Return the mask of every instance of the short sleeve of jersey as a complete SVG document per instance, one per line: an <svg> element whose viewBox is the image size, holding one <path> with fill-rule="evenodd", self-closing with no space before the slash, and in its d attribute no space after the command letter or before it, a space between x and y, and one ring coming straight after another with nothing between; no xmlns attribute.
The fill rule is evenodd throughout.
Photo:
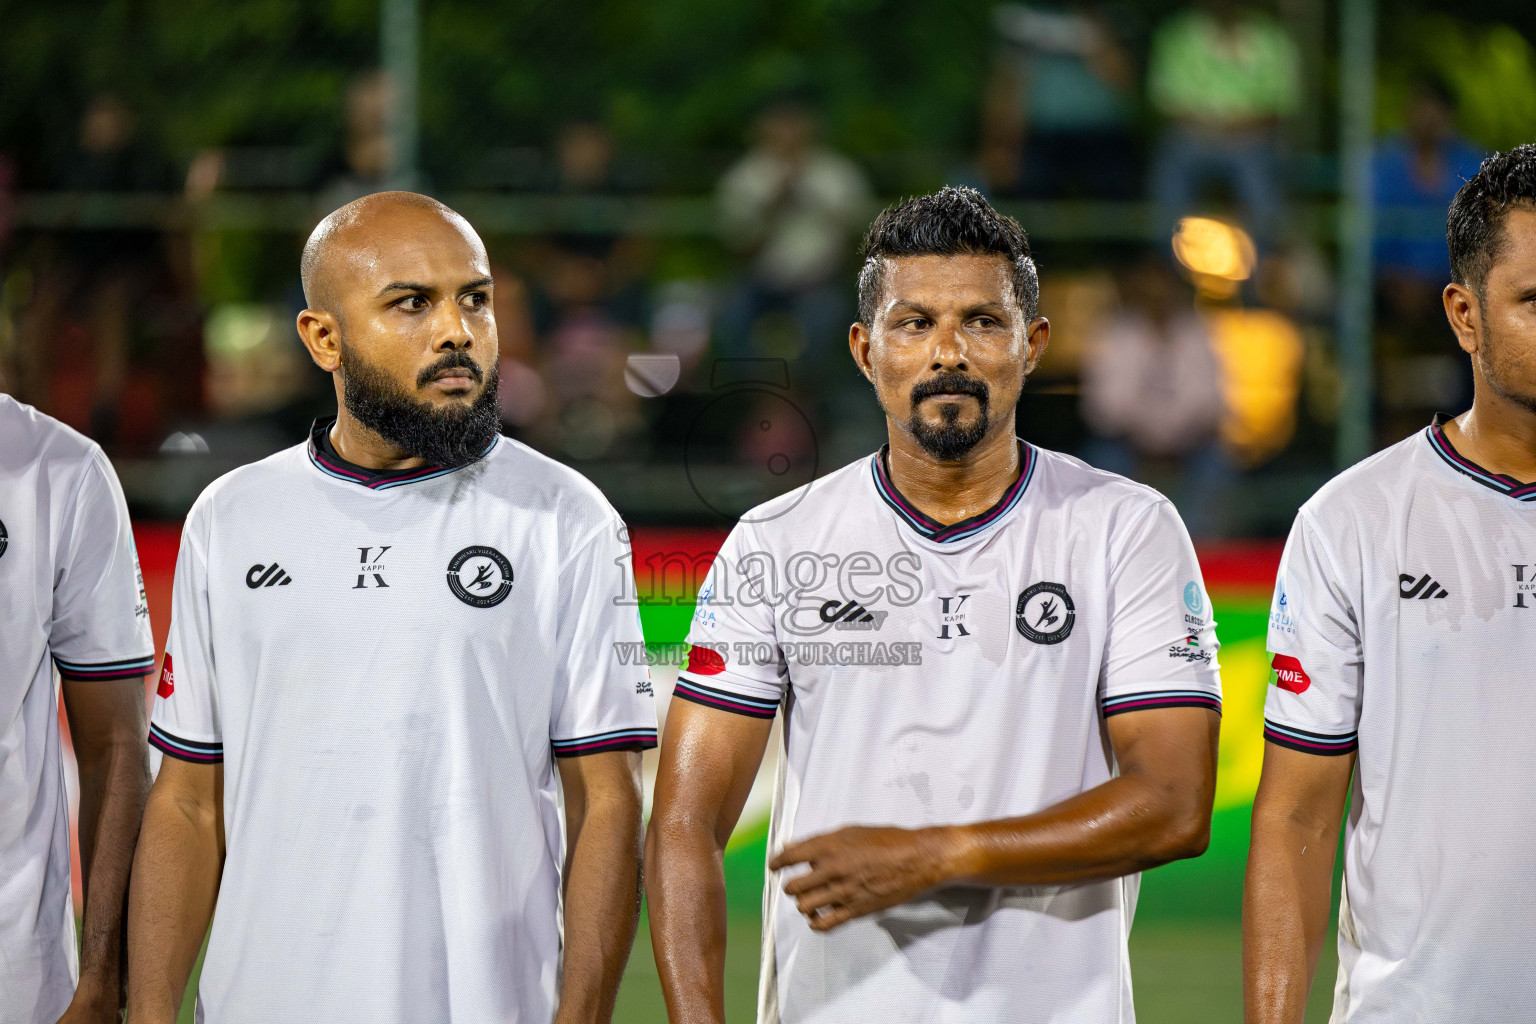
<svg viewBox="0 0 1536 1024"><path fill-rule="evenodd" d="M787 665L779 647L775 628L774 577L771 555L760 546L749 524L738 524L726 539L700 591L688 637L689 657L677 680L673 696L716 709L757 718L773 719L788 686Z"/></svg>
<svg viewBox="0 0 1536 1024"><path fill-rule="evenodd" d="M1357 617L1351 595L1359 590L1341 570L1306 510L1296 518L1283 555L1270 614L1268 640L1274 672L1265 705L1265 740L1299 751L1323 755L1344 755L1356 749L1363 658Z"/></svg>
<svg viewBox="0 0 1536 1024"><path fill-rule="evenodd" d="M166 755L195 763L215 763L223 761L223 746L218 710L215 663L210 622L207 564L207 509L195 507L183 530L173 581L172 616L163 664L151 715L150 743Z"/></svg>
<svg viewBox="0 0 1536 1024"><path fill-rule="evenodd" d="M556 678L556 695L550 736L554 754L562 758L618 750L639 750L657 746L657 731L653 692L637 604L625 596L634 593L634 583L623 581L619 574L632 571L629 542L624 524L614 515L567 557L559 572L558 645L565 658Z"/></svg>
<svg viewBox="0 0 1536 1024"><path fill-rule="evenodd" d="M1169 502L1160 500L1130 524L1123 537L1112 539L1106 647L1099 693L1105 717L1136 711L1173 707L1198 707L1221 711L1221 693L1214 618L1194 549L1183 524Z"/></svg>
<svg viewBox="0 0 1536 1024"><path fill-rule="evenodd" d="M110 680L142 677L154 670L154 649L143 582L124 496L110 464L100 450L93 447L84 465L62 528L54 586L49 645L55 662L64 678L83 680Z"/></svg>

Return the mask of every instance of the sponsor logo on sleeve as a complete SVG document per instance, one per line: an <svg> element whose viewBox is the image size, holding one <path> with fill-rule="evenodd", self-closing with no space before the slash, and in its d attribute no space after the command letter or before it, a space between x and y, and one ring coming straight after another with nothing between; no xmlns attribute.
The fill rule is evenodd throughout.
<svg viewBox="0 0 1536 1024"><path fill-rule="evenodd" d="M1276 684L1279 688L1299 695L1305 692L1311 685L1311 679L1297 658L1283 654L1275 654L1271 665L1276 674Z"/></svg>
<svg viewBox="0 0 1536 1024"><path fill-rule="evenodd" d="M1269 645L1272 650L1289 650L1298 638L1299 604L1297 593L1288 589L1283 579L1277 588L1269 618Z"/></svg>
<svg viewBox="0 0 1536 1024"><path fill-rule="evenodd" d="M1167 650L1168 656L1176 660L1182 660L1193 663L1210 664L1212 660L1212 651L1201 648L1197 634L1191 634L1179 643L1171 645Z"/></svg>
<svg viewBox="0 0 1536 1024"><path fill-rule="evenodd" d="M716 675L724 672L725 668L724 658L720 652L708 647L696 645L690 647L688 659L683 671L698 675Z"/></svg>
<svg viewBox="0 0 1536 1024"><path fill-rule="evenodd" d="M167 652L163 660L161 673L156 692L160 698L170 698L174 691L174 679L171 655Z"/></svg>

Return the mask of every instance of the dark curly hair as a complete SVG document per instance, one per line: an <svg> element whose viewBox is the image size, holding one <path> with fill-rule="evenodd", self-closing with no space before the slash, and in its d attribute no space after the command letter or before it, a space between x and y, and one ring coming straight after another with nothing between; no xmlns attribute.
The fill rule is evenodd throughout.
<svg viewBox="0 0 1536 1024"><path fill-rule="evenodd" d="M1536 209L1536 145L1524 144L1485 159L1474 177L1460 188L1450 206L1447 222L1447 240L1453 282L1472 288L1481 297L1489 270L1501 254L1504 243L1503 221L1506 213L1513 208Z"/></svg>
<svg viewBox="0 0 1536 1024"><path fill-rule="evenodd" d="M869 229L859 252L864 264L859 275L859 321L867 326L872 322L881 297L887 259L923 255L1001 255L1012 264L1014 291L1027 319L1034 320L1038 310L1038 277L1025 231L1016 219L998 213L976 189L961 187L947 187L933 194L901 200L881 212Z"/></svg>

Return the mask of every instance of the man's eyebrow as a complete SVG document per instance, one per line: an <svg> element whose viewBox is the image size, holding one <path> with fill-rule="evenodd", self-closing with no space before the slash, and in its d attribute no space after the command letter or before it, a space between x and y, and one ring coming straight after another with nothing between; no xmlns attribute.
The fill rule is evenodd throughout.
<svg viewBox="0 0 1536 1024"><path fill-rule="evenodd" d="M492 276L484 276L473 280L461 286L458 290L461 292L473 289L482 288L495 284Z"/></svg>
<svg viewBox="0 0 1536 1024"><path fill-rule="evenodd" d="M431 286L419 283L396 281L390 283L381 289L378 295L382 296L393 291L424 292L434 291Z"/></svg>

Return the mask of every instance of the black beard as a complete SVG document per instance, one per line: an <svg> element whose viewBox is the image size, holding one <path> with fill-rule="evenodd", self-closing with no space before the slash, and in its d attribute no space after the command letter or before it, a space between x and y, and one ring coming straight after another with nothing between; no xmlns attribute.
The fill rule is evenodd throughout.
<svg viewBox="0 0 1536 1024"><path fill-rule="evenodd" d="M959 461L980 443L989 428L989 389L986 382L959 372L949 372L926 379L913 387L911 394L911 416L907 425L913 437L924 451L938 461L945 462ZM934 427L918 415L918 406L922 400L940 393L968 394L976 398L979 406L978 417L972 426L962 428L958 423L960 407L948 403L941 407L942 424Z"/></svg>
<svg viewBox="0 0 1536 1024"><path fill-rule="evenodd" d="M481 457L500 430L496 401L499 376L494 364L480 394L468 406L456 405L440 410L425 402L417 400L389 375L360 357L355 350L342 344L343 402L353 417L390 444L410 456L421 458L429 465L451 468L465 465ZM441 370L454 367L468 368L477 383L484 375L466 351L455 351L447 354L418 374L418 386L424 386Z"/></svg>

